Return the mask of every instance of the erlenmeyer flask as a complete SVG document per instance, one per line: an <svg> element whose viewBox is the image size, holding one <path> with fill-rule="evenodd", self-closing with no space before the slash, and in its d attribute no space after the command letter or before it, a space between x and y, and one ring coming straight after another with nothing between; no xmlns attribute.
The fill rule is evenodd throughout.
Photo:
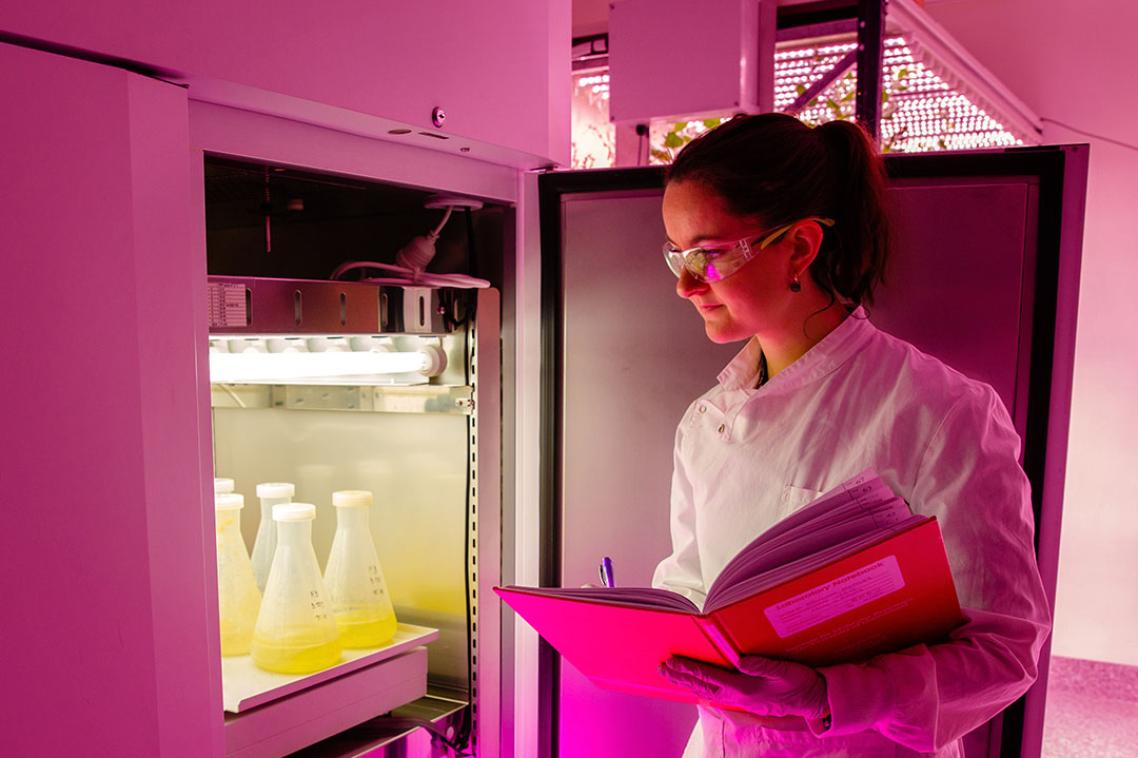
<svg viewBox="0 0 1138 758"><path fill-rule="evenodd" d="M367 491L347 490L333 493L332 498L337 514L337 526L325 573L325 583L329 590L334 614L341 633L341 643L345 648L378 647L391 640L396 631L397 621L374 545L368 523L373 494Z"/></svg>
<svg viewBox="0 0 1138 758"><path fill-rule="evenodd" d="M245 502L241 494L223 493L215 495L215 515L221 652L223 656L245 655L249 652L260 603L260 593L256 585L249 557L239 529L240 512Z"/></svg>
<svg viewBox="0 0 1138 758"><path fill-rule="evenodd" d="M277 527L277 544L255 628L251 651L253 662L264 670L295 674L309 673L326 668L339 662L341 658L339 635L311 542L311 526L315 516L315 505L301 503L286 503L273 506L273 518Z"/></svg>
<svg viewBox="0 0 1138 758"><path fill-rule="evenodd" d="M290 502L295 494L295 485L283 481L257 484L256 492L261 505L260 512L260 521L254 543L252 554L252 565L258 588L263 594L274 555L277 541L277 528L272 516L272 509L275 505Z"/></svg>

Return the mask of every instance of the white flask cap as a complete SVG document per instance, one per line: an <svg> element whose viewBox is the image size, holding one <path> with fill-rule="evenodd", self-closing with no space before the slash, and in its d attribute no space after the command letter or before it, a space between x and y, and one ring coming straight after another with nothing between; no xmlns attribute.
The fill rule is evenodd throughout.
<svg viewBox="0 0 1138 758"><path fill-rule="evenodd" d="M215 511L236 511L244 508L244 499L243 495L235 493L220 493L215 495Z"/></svg>
<svg viewBox="0 0 1138 758"><path fill-rule="evenodd" d="M295 484L284 482L268 482L266 483L259 483L256 487L256 493L258 498L280 498L285 497L292 498L295 494Z"/></svg>
<svg viewBox="0 0 1138 758"><path fill-rule="evenodd" d="M304 503L285 503L273 505L273 520L279 522L298 522L314 520L316 515L316 510L315 505Z"/></svg>
<svg viewBox="0 0 1138 758"><path fill-rule="evenodd" d="M214 490L215 494L226 493L232 493L235 488L235 483L233 479L229 478L214 478Z"/></svg>
<svg viewBox="0 0 1138 758"><path fill-rule="evenodd" d="M356 506L369 507L373 504L373 495L371 491L357 490L346 490L333 492L332 497L332 502L335 507L352 507Z"/></svg>

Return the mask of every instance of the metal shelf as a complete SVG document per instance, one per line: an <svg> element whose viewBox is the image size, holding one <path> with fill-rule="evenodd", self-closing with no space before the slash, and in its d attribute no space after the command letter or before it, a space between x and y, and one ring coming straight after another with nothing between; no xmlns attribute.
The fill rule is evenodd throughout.
<svg viewBox="0 0 1138 758"><path fill-rule="evenodd" d="M291 754L290 758L383 758L396 755L431 754L431 736L424 728L408 725L413 721L428 722L444 734L453 735L458 732L470 703L466 701L429 694L417 700L394 710L390 714L370 720ZM426 747L421 751L413 743L423 742Z"/></svg>
<svg viewBox="0 0 1138 758"><path fill-rule="evenodd" d="M416 385L412 386L368 385L228 384L212 384L211 389L211 407L233 409L267 409L339 411L382 413L415 413L422 414L471 415L474 408L473 389L469 386Z"/></svg>

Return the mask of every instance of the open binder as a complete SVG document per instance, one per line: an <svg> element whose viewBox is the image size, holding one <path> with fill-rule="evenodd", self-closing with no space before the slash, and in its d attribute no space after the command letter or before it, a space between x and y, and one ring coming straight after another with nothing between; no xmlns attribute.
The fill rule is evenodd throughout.
<svg viewBox="0 0 1138 758"><path fill-rule="evenodd" d="M711 585L703 609L678 593L656 588L558 588L496 587L495 592L576 668L600 687L694 703L697 697L658 674L659 663L676 654L732 669L743 655L764 655L818 666L861 659L914 644L938 640L963 620L937 519L912 514L906 503L871 471L866 471L827 493L757 537L735 556Z"/></svg>

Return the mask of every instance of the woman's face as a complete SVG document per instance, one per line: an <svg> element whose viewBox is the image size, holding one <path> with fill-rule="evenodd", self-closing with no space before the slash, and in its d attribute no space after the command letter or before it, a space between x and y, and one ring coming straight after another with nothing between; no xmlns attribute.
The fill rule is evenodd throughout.
<svg viewBox="0 0 1138 758"><path fill-rule="evenodd" d="M707 336L715 343L727 343L747 339L756 334L780 329L789 317L789 285L792 279L789 246L785 237L763 250L757 251L754 257L725 279L715 282L701 282L685 271L676 283L677 294L691 302L703 319ZM731 214L723 198L700 181L680 181L667 184L663 201L663 218L666 232L671 242L682 249L698 247L727 249L740 239L754 240L768 230L755 218L744 218Z"/></svg>

